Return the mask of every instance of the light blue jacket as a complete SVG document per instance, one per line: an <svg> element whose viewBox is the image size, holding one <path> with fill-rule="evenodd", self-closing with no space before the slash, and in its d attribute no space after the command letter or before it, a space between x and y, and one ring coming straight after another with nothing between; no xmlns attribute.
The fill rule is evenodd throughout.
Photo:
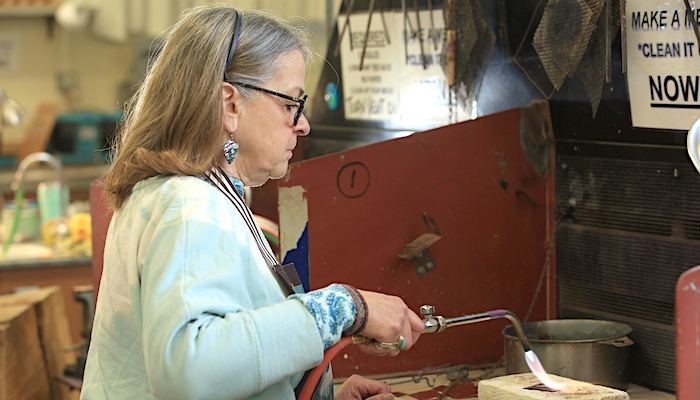
<svg viewBox="0 0 700 400"><path fill-rule="evenodd" d="M259 251L253 237L241 216L224 196L213 186L195 177L155 177L137 184L127 202L113 217L108 232L104 258L104 265L81 399L294 399L293 390L304 372L322 362L325 338L320 337L319 316L312 315L302 300L286 299ZM353 321L339 321L334 341Z"/></svg>

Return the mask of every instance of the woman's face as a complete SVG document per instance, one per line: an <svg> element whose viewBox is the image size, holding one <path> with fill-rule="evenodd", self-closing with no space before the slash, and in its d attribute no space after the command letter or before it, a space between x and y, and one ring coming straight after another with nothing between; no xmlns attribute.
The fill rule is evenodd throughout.
<svg viewBox="0 0 700 400"><path fill-rule="evenodd" d="M241 179L246 186L259 186L270 178L281 178L287 173L289 160L297 143L297 137L307 135L310 130L309 122L303 114L299 118L295 127L294 116L300 105L296 102L284 99L269 93L258 91L257 95L249 100L241 100L239 91L233 96L239 98L235 105L238 109L237 125L232 137L239 145L239 153L231 166L234 171L226 171ZM303 97L306 69L303 57L300 51L293 51L279 57L278 62L280 66L278 76L260 86L265 89L297 98ZM228 170L225 160L222 165Z"/></svg>

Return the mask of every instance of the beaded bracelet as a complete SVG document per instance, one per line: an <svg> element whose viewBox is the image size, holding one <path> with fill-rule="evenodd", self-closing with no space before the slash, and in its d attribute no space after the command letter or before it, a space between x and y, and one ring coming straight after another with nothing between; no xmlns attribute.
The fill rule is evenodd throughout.
<svg viewBox="0 0 700 400"><path fill-rule="evenodd" d="M346 290L353 300L356 306L357 311L357 315L354 322L343 334L346 336L351 336L363 331L366 326L368 318L368 307L363 297L357 289L349 285L345 284L341 284Z"/></svg>

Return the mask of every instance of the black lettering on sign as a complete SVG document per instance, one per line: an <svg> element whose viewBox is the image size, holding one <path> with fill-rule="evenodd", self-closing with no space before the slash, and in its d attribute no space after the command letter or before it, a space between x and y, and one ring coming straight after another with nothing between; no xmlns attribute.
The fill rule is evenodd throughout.
<svg viewBox="0 0 700 400"><path fill-rule="evenodd" d="M369 170L362 162L352 162L341 167L337 175L337 186L339 190L345 197L352 198L358 198L365 194L369 187L370 183L370 175Z"/></svg>
<svg viewBox="0 0 700 400"><path fill-rule="evenodd" d="M681 57L681 52L682 44L679 42L675 42L671 43L642 43L638 44L638 49L643 53L644 57L653 58L678 57ZM687 47L686 50L686 55L688 55L687 52Z"/></svg>
<svg viewBox="0 0 700 400"><path fill-rule="evenodd" d="M700 109L699 97L700 91L700 76L676 76L669 75L665 76L648 76L651 102L650 105L653 108L673 108Z"/></svg>
<svg viewBox="0 0 700 400"><path fill-rule="evenodd" d="M631 26L633 31L645 31L662 30L667 27L667 10L651 10L653 11L633 12L632 15L632 22Z"/></svg>
<svg viewBox="0 0 700 400"><path fill-rule="evenodd" d="M694 29L693 26L693 20L695 20L695 22L700 23L700 8L698 8L690 11L692 12L689 14L686 9L685 14L685 28L691 30L689 29Z"/></svg>
<svg viewBox="0 0 700 400"><path fill-rule="evenodd" d="M367 43L367 48L383 48L387 46L387 39L385 35L383 30L370 30L366 37ZM365 31L364 29L360 31L353 32L351 36L352 44L352 48L362 48L365 44Z"/></svg>
<svg viewBox="0 0 700 400"><path fill-rule="evenodd" d="M351 115L361 115L367 117L383 116L387 115L391 116L397 114L397 106L390 98L382 97L366 97L348 96L345 101ZM373 88L372 92L376 92Z"/></svg>

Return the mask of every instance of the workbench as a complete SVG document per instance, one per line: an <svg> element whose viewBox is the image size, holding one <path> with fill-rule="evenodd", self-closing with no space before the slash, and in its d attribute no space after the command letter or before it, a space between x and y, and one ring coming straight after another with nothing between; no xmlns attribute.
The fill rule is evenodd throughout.
<svg viewBox="0 0 700 400"><path fill-rule="evenodd" d="M479 380L500 376L504 374L504 369L500 367L470 369L468 366L448 366L439 368L420 371L412 371L403 375L399 374L379 376L367 376L371 378L383 380L388 383L397 399L406 400L422 400L443 399L447 400L470 399L477 399L477 388ZM630 396L630 400L674 400L677 398L672 394L648 389L631 383L626 391ZM335 382L337 387L345 380L338 378Z"/></svg>
<svg viewBox="0 0 700 400"><path fill-rule="evenodd" d="M75 299L73 289L77 286L92 285L92 261L90 257L56 257L54 258L0 259L0 294L9 294L19 290L35 287L43 287L55 285L60 286L63 294L66 313L73 343L77 344L82 340L81 333L83 326L83 306Z"/></svg>

